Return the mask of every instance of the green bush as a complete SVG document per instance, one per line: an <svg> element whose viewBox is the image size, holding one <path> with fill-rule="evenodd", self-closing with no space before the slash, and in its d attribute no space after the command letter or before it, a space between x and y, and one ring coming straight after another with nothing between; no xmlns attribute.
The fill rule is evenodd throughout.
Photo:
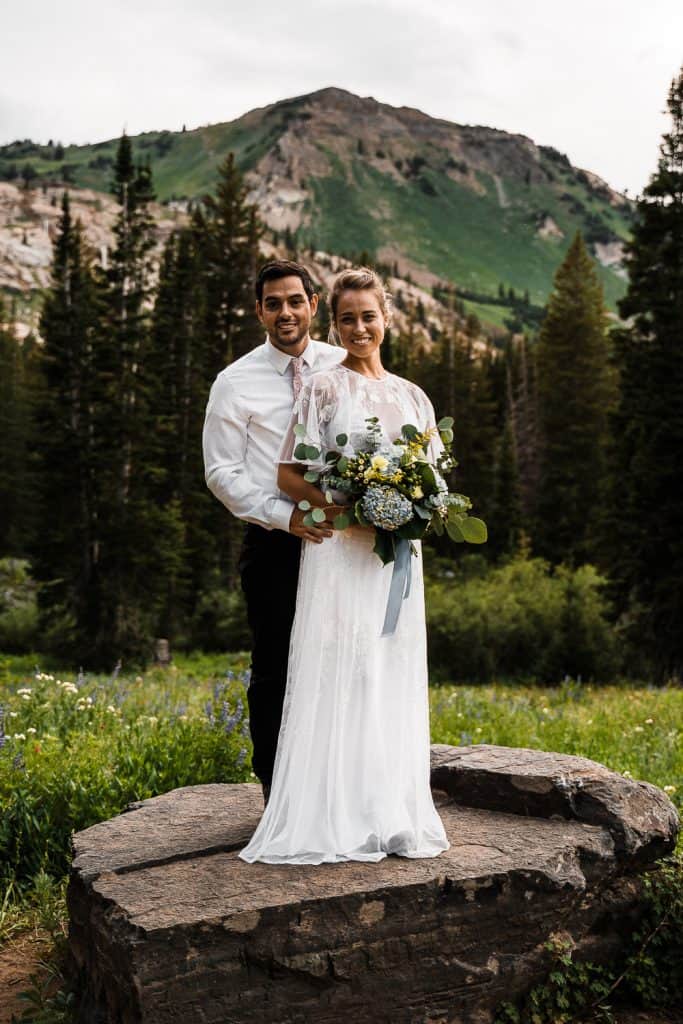
<svg viewBox="0 0 683 1024"><path fill-rule="evenodd" d="M36 647L38 636L38 615L35 592L35 585L28 574L29 563L23 559L0 558L0 650L12 653L27 653Z"/></svg>
<svg viewBox="0 0 683 1024"><path fill-rule="evenodd" d="M217 585L201 596L189 625L189 649L200 649L206 651L242 651L250 649L251 639L248 625L244 595L240 589L227 590L224 586Z"/></svg>
<svg viewBox="0 0 683 1024"><path fill-rule="evenodd" d="M487 571L480 556L465 556L449 580L442 571L427 581L426 590L430 669L435 677L482 682L497 678L554 682L566 677L605 680L618 669L616 638L608 619L608 605L603 592L605 581L590 564L574 569L561 565L553 569L544 559L519 556Z"/></svg>

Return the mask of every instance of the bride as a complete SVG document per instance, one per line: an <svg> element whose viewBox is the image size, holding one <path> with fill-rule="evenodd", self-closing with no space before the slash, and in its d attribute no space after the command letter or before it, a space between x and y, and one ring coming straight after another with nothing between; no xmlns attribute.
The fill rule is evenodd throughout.
<svg viewBox="0 0 683 1024"><path fill-rule="evenodd" d="M377 862L391 853L410 858L435 857L450 846L430 792L428 681L422 559L419 540L412 561L412 580L393 635L381 636L393 566L384 566L373 550L374 529L355 525L337 532L322 544L304 543L290 648L287 682L270 796L263 815L248 845L237 854L247 862L314 864L352 860ZM335 280L330 298L330 339L347 350L342 363L313 375L301 390L280 454L278 486L296 502L306 498L314 507L327 507L323 492L303 478L307 469L323 464L326 450L341 450L336 436L346 433L348 454L367 430L366 417L377 417L386 441L393 441L407 422L423 431L436 425L431 401L417 385L384 370L379 353L390 319L389 298L376 274L366 268L343 271ZM318 446L322 456L315 464L301 464L292 454L300 439L293 430L298 423L306 429L306 444ZM442 448L436 430L430 454L434 459Z"/></svg>

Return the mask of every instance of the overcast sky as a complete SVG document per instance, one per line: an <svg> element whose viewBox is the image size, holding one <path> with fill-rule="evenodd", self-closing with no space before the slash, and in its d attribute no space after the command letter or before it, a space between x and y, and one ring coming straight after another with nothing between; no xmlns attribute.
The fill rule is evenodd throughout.
<svg viewBox="0 0 683 1024"><path fill-rule="evenodd" d="M546 0L542 3L527 0L297 0L112 0L98 5L91 0L23 0L4 4L0 19L0 143L30 137L36 141L89 142L149 130L190 128L233 119L253 108L333 85L395 105L407 105L458 123L486 125L527 136L565 152L574 164L596 172L617 189L639 193L656 165L659 140L669 121L664 115L668 86L683 64L683 2L679 0Z"/></svg>

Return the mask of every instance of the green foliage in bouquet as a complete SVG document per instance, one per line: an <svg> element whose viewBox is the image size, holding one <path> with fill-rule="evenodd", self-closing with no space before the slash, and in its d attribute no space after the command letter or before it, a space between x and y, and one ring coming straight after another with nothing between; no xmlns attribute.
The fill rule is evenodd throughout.
<svg viewBox="0 0 683 1024"><path fill-rule="evenodd" d="M400 437L388 445L383 439L378 417L368 417L366 436L358 449L349 455L333 449L326 453L324 468L307 470L303 479L320 487L328 504L346 502L349 508L336 516L333 522L335 529L344 529L355 523L374 527L376 534L375 551L385 565L394 560L397 539L412 541L422 538L430 529L440 536L446 533L454 542L480 544L487 540L487 526L481 519L469 515L472 504L467 496L449 490L444 476L458 465L451 453L453 438L453 418L444 416L435 428L421 432L412 424L403 424ZM295 459L311 463L321 458L320 448L306 441L306 428L299 423L294 429L299 439L294 451ZM311 525L324 521L325 513L304 500L298 506L306 512L304 524ZM437 429L445 448L434 461L428 455L430 442ZM347 434L339 434L335 440L342 450L348 446Z"/></svg>

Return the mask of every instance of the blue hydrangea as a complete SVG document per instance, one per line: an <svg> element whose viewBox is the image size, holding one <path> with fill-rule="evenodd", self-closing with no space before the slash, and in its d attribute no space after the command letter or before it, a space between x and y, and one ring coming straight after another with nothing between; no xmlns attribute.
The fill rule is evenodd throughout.
<svg viewBox="0 0 683 1024"><path fill-rule="evenodd" d="M400 493L394 488L382 485L371 484L362 498L361 506L363 514L372 525L387 530L395 530L411 520L413 516L413 506L411 501Z"/></svg>

